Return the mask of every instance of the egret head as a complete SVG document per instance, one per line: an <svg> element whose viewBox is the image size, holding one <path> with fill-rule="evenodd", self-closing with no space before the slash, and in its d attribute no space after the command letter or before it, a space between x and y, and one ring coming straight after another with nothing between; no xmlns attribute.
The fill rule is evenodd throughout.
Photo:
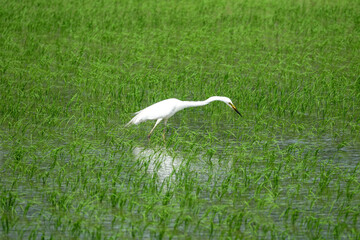
<svg viewBox="0 0 360 240"><path fill-rule="evenodd" d="M230 107L237 113L242 117L241 113L240 113L232 102L230 98L226 97L218 96L215 96L210 98L213 98L213 100L218 100L223 102Z"/></svg>

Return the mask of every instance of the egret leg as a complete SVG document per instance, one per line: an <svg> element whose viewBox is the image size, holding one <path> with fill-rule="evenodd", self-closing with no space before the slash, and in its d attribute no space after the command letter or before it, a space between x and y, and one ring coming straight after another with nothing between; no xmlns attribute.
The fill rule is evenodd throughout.
<svg viewBox="0 0 360 240"><path fill-rule="evenodd" d="M149 134L148 135L148 139L150 139L152 133L156 127L162 120L161 117L159 120L158 118L154 126L151 130Z"/></svg>
<svg viewBox="0 0 360 240"><path fill-rule="evenodd" d="M164 124L163 137L164 142L165 141L165 137L166 127L168 119L164 119Z"/></svg>

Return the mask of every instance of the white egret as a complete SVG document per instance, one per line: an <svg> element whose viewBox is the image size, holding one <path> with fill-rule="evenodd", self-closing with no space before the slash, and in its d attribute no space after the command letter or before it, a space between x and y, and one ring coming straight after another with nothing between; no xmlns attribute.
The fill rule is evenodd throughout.
<svg viewBox="0 0 360 240"><path fill-rule="evenodd" d="M183 101L173 98L164 100L147 107L146 108L135 113L135 117L134 117L125 125L126 127L132 124L136 125L142 122L149 120L157 120L154 126L148 135L148 139L156 127L163 119L166 128L167 120L177 112L186 108L193 107L197 107L206 105L214 101L221 101L230 107L237 113L242 116L232 102L228 97L218 96L214 96L202 101ZM165 140L165 135L163 135L163 136ZM165 134L165 128L164 129Z"/></svg>

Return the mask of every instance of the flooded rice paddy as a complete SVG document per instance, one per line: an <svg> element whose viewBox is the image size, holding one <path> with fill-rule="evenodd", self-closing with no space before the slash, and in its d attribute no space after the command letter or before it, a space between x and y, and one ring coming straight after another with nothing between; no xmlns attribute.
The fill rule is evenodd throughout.
<svg viewBox="0 0 360 240"><path fill-rule="evenodd" d="M344 0L324 1L267 1L263 0L245 1L231 0L183 1L61 1L29 0L3 2L0 16L0 239L360 239L360 156L360 54L359 1ZM222 102L214 102L202 107L185 109L171 117L165 130L166 142L162 137L163 125L157 126L149 142L146 137L155 122L148 122L125 128L134 113L156 102L170 98L188 101L202 101L212 96L228 96L244 117L238 115Z"/></svg>

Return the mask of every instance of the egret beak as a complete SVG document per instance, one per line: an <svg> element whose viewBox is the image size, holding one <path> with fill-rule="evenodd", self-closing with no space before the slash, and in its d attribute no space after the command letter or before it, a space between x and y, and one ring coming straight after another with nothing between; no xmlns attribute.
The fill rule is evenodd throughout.
<svg viewBox="0 0 360 240"><path fill-rule="evenodd" d="M241 113L239 112L235 106L231 103L230 104L233 110L237 113L242 117Z"/></svg>

